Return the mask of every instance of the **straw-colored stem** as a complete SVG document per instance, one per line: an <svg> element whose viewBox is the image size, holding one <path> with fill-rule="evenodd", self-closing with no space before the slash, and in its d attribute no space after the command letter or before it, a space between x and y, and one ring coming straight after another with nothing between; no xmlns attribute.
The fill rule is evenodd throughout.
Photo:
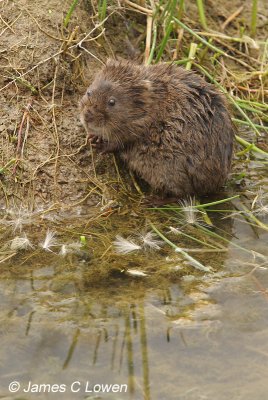
<svg viewBox="0 0 268 400"><path fill-rule="evenodd" d="M192 60L194 59L196 52L197 48L197 44L192 42L190 46L189 54L188 56L190 60L191 61L188 61L185 67L186 70L190 70L192 66Z"/></svg>
<svg viewBox="0 0 268 400"><path fill-rule="evenodd" d="M145 64L149 65L148 64L148 60L149 62L151 44L152 34L152 26L153 20L152 16L148 15L147 16L147 23L146 38L145 53L144 60Z"/></svg>
<svg viewBox="0 0 268 400"><path fill-rule="evenodd" d="M146 63L147 65L151 64L151 63L153 59L156 45L157 35L157 24L153 24L153 35L152 44L150 52L148 59Z"/></svg>

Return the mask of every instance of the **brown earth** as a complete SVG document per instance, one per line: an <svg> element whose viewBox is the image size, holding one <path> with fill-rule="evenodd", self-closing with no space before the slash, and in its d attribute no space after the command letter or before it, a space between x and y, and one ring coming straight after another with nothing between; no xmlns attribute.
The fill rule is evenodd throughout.
<svg viewBox="0 0 268 400"><path fill-rule="evenodd" d="M54 204L73 204L81 203L94 204L100 200L105 203L116 194L118 178L113 157L93 154L86 142L86 136L79 120L78 103L94 73L108 57L118 54L124 57L136 58L142 61L146 24L145 15L130 12L126 14L116 1L108 10L109 19L105 26L107 30L103 32L103 26L97 27L98 22L94 8L88 1L79 2L67 28L63 28L63 20L69 8L69 2L61 2L54 0L31 2L24 0L11 1L5 0L1 2L0 38L1 42L0 53L1 60L0 93L2 106L0 112L0 168L4 168L1 175L0 206L19 204L34 208L38 205L47 206ZM210 23L216 26L222 22L240 6L245 5L239 18L249 20L251 1L237 0L225 3L209 0L206 5ZM265 36L267 20L267 13L264 0L261 4L260 36ZM187 2L189 18L196 15L196 6ZM230 24L229 29L237 32L236 22Z"/></svg>

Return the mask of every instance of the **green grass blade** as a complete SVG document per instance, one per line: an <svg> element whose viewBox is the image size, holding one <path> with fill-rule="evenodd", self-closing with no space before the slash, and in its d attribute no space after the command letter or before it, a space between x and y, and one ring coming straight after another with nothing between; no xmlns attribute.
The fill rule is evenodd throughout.
<svg viewBox="0 0 268 400"><path fill-rule="evenodd" d="M263 150L259 148L255 145L252 143L248 142L244 139L237 135L235 137L237 142L243 146L243 147L248 148L250 147L252 149L250 150L263 155L266 157L268 157L268 153Z"/></svg>
<svg viewBox="0 0 268 400"><path fill-rule="evenodd" d="M221 55L225 55L226 57L226 53L224 51L208 42L208 41L204 39L200 36L194 31L175 17L173 17L173 20L181 27L196 38L196 39L215 52L220 54Z"/></svg>
<svg viewBox="0 0 268 400"><path fill-rule="evenodd" d="M208 208L208 207L224 203L240 197L239 195L236 195L231 197L223 199L208 203L201 204L190 206L193 208L199 209ZM166 210L164 211L171 210L183 210L183 207L178 207L168 206L166 207L161 207L149 208L147 209L156 210Z"/></svg>
<svg viewBox="0 0 268 400"><path fill-rule="evenodd" d="M197 4L199 15L200 21L202 26L206 31L208 27L207 26L206 18L205 13L204 7L203 0L197 0Z"/></svg>
<svg viewBox="0 0 268 400"><path fill-rule="evenodd" d="M252 0L252 5L251 22L251 26L250 33L252 37L255 37L256 33L257 21L258 3L258 0Z"/></svg>
<svg viewBox="0 0 268 400"><path fill-rule="evenodd" d="M106 18L107 6L107 0L100 0L99 3L98 8L99 16L99 20L102 21Z"/></svg>
<svg viewBox="0 0 268 400"><path fill-rule="evenodd" d="M70 19L79 0L73 0L73 1L70 7L64 20L64 24L63 22L65 29L68 26Z"/></svg>
<svg viewBox="0 0 268 400"><path fill-rule="evenodd" d="M168 25L166 33L160 45L160 48L156 57L155 62L155 63L159 62L159 61L162 56L164 50L166 46L168 40L172 31L174 26L174 22L172 21L170 21L169 25Z"/></svg>
<svg viewBox="0 0 268 400"><path fill-rule="evenodd" d="M175 252L182 254L183 257L188 261L196 268L200 270L205 272L209 272L211 270L210 268L205 266L191 256L184 250L182 249L172 242L155 227L154 224L150 223L150 224L152 228L157 234L160 238L161 238L175 250Z"/></svg>
<svg viewBox="0 0 268 400"><path fill-rule="evenodd" d="M210 81L214 83L228 98L237 109L240 113L245 119L249 124L252 129L253 129L257 136L260 136L260 132L252 122L245 112L243 110L235 99L230 95L229 94L226 89L217 82L209 73L205 68L196 63L194 63L197 68L201 70L204 74L206 76L210 79Z"/></svg>

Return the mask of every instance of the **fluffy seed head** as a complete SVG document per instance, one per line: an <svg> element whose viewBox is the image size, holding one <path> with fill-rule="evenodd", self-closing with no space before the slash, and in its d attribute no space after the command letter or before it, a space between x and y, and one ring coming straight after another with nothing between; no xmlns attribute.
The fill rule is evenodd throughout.
<svg viewBox="0 0 268 400"><path fill-rule="evenodd" d="M124 239L122 236L118 235L116 236L116 240L113 242L116 249L117 253L123 254L127 254L131 252L136 251L141 249L141 246L137 244L131 239Z"/></svg>
<svg viewBox="0 0 268 400"><path fill-rule="evenodd" d="M51 247L57 246L58 244L56 237L55 239L56 232L54 231L50 231L48 228L45 239L41 244L40 242L40 248L41 246L44 250L52 252Z"/></svg>

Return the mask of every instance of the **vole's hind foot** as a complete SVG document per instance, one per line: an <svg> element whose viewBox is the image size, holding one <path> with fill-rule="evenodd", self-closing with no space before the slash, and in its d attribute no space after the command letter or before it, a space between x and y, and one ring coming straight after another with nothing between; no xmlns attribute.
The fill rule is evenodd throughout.
<svg viewBox="0 0 268 400"><path fill-rule="evenodd" d="M158 207L166 205L175 204L177 204L180 199L181 198L175 197L170 197L168 196L163 198L155 195L156 196L148 196L143 199L142 204L147 207Z"/></svg>

